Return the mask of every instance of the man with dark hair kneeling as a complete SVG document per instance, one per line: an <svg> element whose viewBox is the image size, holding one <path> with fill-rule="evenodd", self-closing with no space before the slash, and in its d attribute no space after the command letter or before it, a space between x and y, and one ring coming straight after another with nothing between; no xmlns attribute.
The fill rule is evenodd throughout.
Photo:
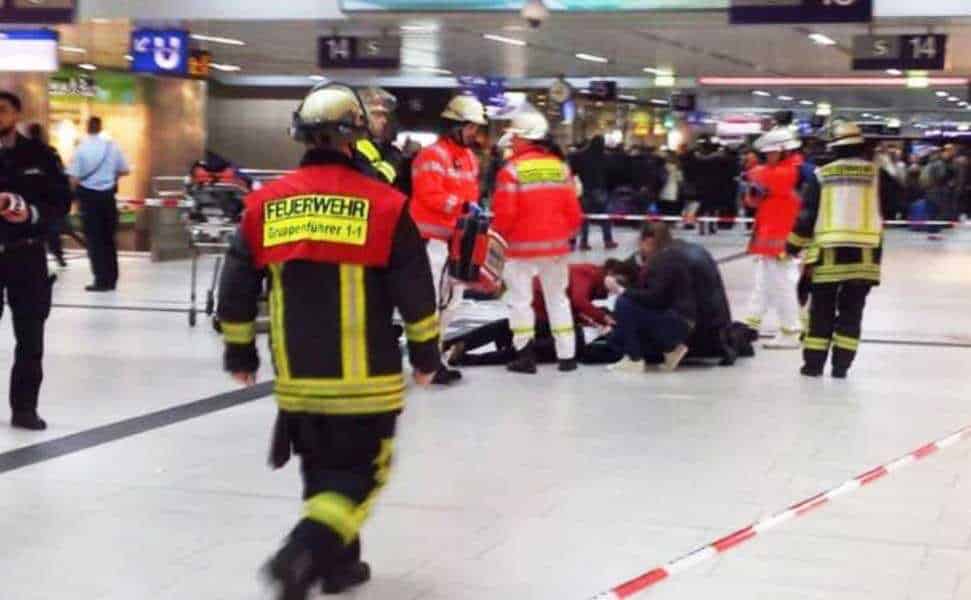
<svg viewBox="0 0 971 600"><path fill-rule="evenodd" d="M610 339L613 346L625 354L625 359L611 366L611 370L643 371L645 362L660 362L662 370L673 371L685 357L702 358L718 358L725 367L734 364L738 354L727 333L731 323L731 314L723 282L716 262L703 246L672 239L668 227L661 223L649 223L642 229L640 251L626 264L643 265L636 287L628 287L607 277L608 288L619 296L615 308L616 327Z"/></svg>

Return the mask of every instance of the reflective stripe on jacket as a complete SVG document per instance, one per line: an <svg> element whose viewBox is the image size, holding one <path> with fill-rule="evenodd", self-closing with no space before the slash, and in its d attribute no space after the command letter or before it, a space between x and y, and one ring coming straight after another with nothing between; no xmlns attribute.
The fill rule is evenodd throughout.
<svg viewBox="0 0 971 600"><path fill-rule="evenodd" d="M424 238L448 241L451 237L458 219L462 215L464 204L477 204L479 196L479 168L478 159L470 149L461 146L448 138L444 137L419 152L412 166L413 188L410 211Z"/></svg>
<svg viewBox="0 0 971 600"><path fill-rule="evenodd" d="M220 283L218 310L226 342L225 368L232 372L255 372L258 362L254 326L265 275L270 279L271 350L276 374L275 389L279 409L293 413L340 415L380 414L398 411L403 407L405 386L398 335L393 319L396 310L403 318L409 346L409 358L417 371L434 372L440 364L438 345L439 329L433 282L423 242L411 217L404 211L405 197L386 184L355 170L351 159L336 153L311 151L299 169L249 195L239 233L228 252Z"/></svg>
<svg viewBox="0 0 971 600"><path fill-rule="evenodd" d="M817 170L820 189L819 209L814 230L814 243L823 248L842 246L854 246L874 248L880 245L883 228L879 200L879 171L873 163L862 159L838 160Z"/></svg>
<svg viewBox="0 0 971 600"><path fill-rule="evenodd" d="M507 256L511 258L528 258L561 256L570 253L570 242L582 223L583 217L572 174L566 163L546 149L534 146L513 156L498 175L493 204L493 227L508 243Z"/></svg>

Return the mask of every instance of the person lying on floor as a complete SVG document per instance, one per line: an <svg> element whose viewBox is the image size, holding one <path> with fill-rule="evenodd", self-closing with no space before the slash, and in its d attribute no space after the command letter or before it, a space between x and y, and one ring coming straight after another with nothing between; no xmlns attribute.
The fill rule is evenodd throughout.
<svg viewBox="0 0 971 600"><path fill-rule="evenodd" d="M647 223L642 230L638 260L625 263L643 265L635 285L628 287L608 277L605 283L611 293L618 295L614 316L616 324L609 338L610 345L625 356L621 361L611 366L611 370L630 371L643 371L646 364L661 363L661 370L674 371L687 355L700 358L719 358L724 366L733 364L738 355L728 336L731 320L730 308L722 279L716 262L704 247L672 238L668 226L662 223Z"/></svg>
<svg viewBox="0 0 971 600"><path fill-rule="evenodd" d="M608 312L594 304L594 300L606 299L608 295L604 280L608 274L625 283L631 281L636 272L632 270L616 259L609 259L603 267L594 264L584 263L571 264L569 268L569 285L567 290L576 324L578 362L585 364L609 364L620 359L620 354L603 343L585 343L584 327L591 327L606 331L615 324ZM452 366L495 366L508 364L516 358L517 354L513 346L513 336L508 319L500 319L448 340L443 345ZM534 279L532 305L535 317L536 337L532 344L538 364L557 363L554 340L551 333L539 279ZM489 344L496 345L496 351L474 354L470 353Z"/></svg>

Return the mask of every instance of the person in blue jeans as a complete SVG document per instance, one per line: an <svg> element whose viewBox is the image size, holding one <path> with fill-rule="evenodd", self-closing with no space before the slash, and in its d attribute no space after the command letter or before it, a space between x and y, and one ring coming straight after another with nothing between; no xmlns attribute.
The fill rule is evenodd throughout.
<svg viewBox="0 0 971 600"><path fill-rule="evenodd" d="M610 292L618 295L614 311L614 318L617 324L610 336L610 344L624 354L624 358L608 368L614 371L643 371L646 363L661 363L660 370L672 371L677 368L689 350L687 342L692 335L698 318L698 303L694 288L691 265L684 255L675 248L669 229L664 223L649 223L642 232L641 251L646 261L639 287L624 288L611 276L605 282Z"/></svg>

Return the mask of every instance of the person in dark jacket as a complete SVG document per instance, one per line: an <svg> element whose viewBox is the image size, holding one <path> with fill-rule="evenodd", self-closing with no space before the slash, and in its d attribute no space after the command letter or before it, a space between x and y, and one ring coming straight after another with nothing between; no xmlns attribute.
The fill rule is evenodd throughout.
<svg viewBox="0 0 971 600"><path fill-rule="evenodd" d="M607 211L607 187L605 141L603 135L597 135L590 141L588 145L570 157L569 164L574 173L580 178L583 188L581 203L585 213L602 213ZM612 222L608 220L597 221L602 230L605 247L609 250L618 247L613 238ZM586 251L591 249L589 242L589 234L590 220L585 220L582 227L580 237L580 249Z"/></svg>
<svg viewBox="0 0 971 600"><path fill-rule="evenodd" d="M615 305L615 318L617 325L611 336L611 343L625 354L625 358L611 366L611 370L630 371L644 371L644 360L663 355L662 371L674 371L689 351L687 343L693 332L698 319L698 304L690 263L674 244L668 226L662 223L648 223L642 232L642 254L647 259L640 286L624 288L611 276L604 282L610 292L619 296Z"/></svg>
<svg viewBox="0 0 971 600"><path fill-rule="evenodd" d="M23 105L19 97L11 93L0 91L0 289L11 309L16 342L10 385L11 423L13 427L31 430L44 430L47 424L37 414L38 398L43 377L44 329L51 307L52 281L48 273L45 244L50 224L63 219L69 205L70 189L60 161L47 146L18 134L17 127Z"/></svg>
<svg viewBox="0 0 971 600"><path fill-rule="evenodd" d="M730 306L722 277L716 260L704 246L682 240L672 239L669 249L689 267L697 309L697 323L686 344L689 349L687 357L701 359L718 358L724 366L733 365L740 351L730 340L729 331L732 321ZM649 224L644 227L641 248L624 262L627 267L642 273L640 280L645 282L650 275L647 270L653 246L653 226Z"/></svg>
<svg viewBox="0 0 971 600"><path fill-rule="evenodd" d="M63 245L61 238L62 233L67 233L77 239L67 219L63 218L58 222L51 223L49 226L47 243L49 251L54 257L59 267L67 267L67 262L65 261ZM28 126L27 133L27 137L44 145L55 155L62 171L63 171L63 162L59 154L55 148L50 145L43 127L40 123L33 123Z"/></svg>

